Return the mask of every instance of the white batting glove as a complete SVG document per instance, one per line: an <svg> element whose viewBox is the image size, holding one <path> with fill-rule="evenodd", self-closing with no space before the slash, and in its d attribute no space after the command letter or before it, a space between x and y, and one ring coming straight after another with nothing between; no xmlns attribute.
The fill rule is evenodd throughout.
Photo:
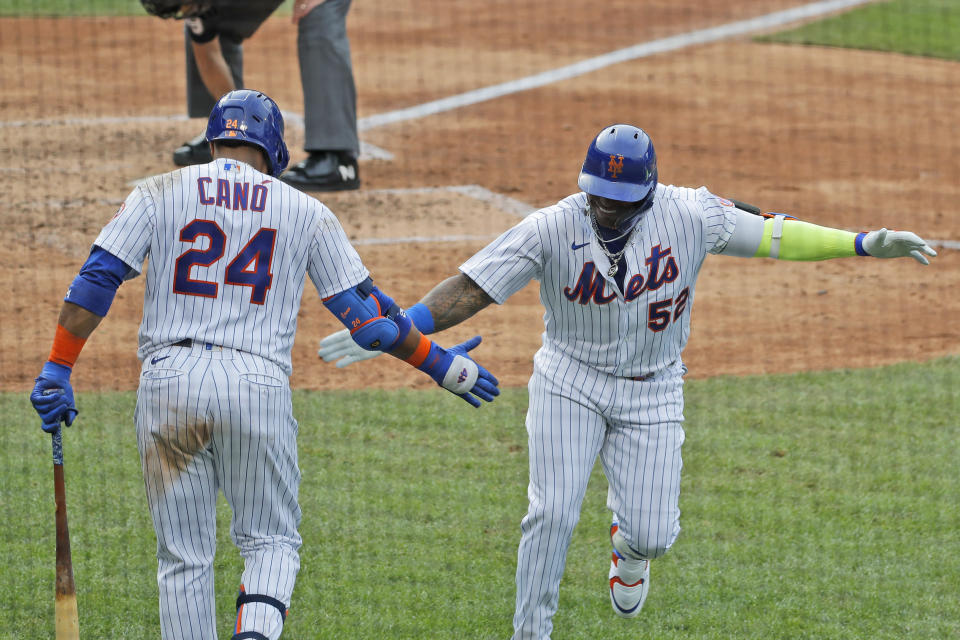
<svg viewBox="0 0 960 640"><path fill-rule="evenodd" d="M335 367L342 368L356 362L374 358L381 355L381 351L369 351L365 350L355 343L350 335L349 330L344 329L329 335L321 340L318 354L326 363L338 360Z"/></svg>
<svg viewBox="0 0 960 640"><path fill-rule="evenodd" d="M936 251L929 247L924 240L912 232L904 231L888 231L885 227L877 231L868 232L863 240L863 249L873 257L884 258L912 257L921 264L928 265L929 261L926 256L937 256Z"/></svg>

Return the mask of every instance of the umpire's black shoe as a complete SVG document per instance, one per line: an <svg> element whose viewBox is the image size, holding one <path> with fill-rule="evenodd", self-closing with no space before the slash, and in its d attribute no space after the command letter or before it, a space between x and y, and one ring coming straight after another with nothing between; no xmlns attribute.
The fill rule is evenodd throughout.
<svg viewBox="0 0 960 640"><path fill-rule="evenodd" d="M173 161L178 166L187 166L199 164L205 164L212 161L212 157L209 144L206 140L203 133L182 145L173 152Z"/></svg>
<svg viewBox="0 0 960 640"><path fill-rule="evenodd" d="M357 160L350 155L342 152L330 151L314 151L304 160L292 167L281 176L281 180L303 191L336 191L357 189L360 185Z"/></svg>

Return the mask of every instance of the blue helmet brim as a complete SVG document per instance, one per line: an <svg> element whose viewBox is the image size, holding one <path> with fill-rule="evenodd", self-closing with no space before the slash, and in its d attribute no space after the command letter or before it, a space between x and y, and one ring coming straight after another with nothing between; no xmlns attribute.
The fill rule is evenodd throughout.
<svg viewBox="0 0 960 640"><path fill-rule="evenodd" d="M579 176L578 185L581 190L591 195L624 202L636 202L645 199L655 185L639 185L631 183L609 181L582 171Z"/></svg>

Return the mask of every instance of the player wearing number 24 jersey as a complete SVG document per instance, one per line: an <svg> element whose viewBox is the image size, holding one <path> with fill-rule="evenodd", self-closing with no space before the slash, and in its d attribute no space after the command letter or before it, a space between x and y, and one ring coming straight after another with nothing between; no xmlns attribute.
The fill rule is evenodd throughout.
<svg viewBox="0 0 960 640"><path fill-rule="evenodd" d="M245 560L232 639L278 639L288 614L299 561L301 511L298 504L297 423L292 414L289 384L292 345L305 281L308 276L328 309L340 319L359 348L387 352L427 373L441 386L477 407L498 395L497 380L467 354L480 342L479 336L447 350L425 338L396 303L376 287L333 213L317 200L277 180L288 159L279 107L261 92L242 90L223 95L211 113L206 133L214 161L154 177L137 186L97 238L90 256L66 295L48 362L44 364L30 397L45 431L54 432L77 416L69 375L87 338L105 316L121 281L147 271L138 356L142 364L135 419L147 500L157 537L161 633L163 639L217 639L212 570L214 557L217 491L222 490L232 511L231 537Z"/></svg>
<svg viewBox="0 0 960 640"><path fill-rule="evenodd" d="M654 148L648 134L634 126L619 124L604 128L591 142L578 180L581 191L528 216L460 266L460 273L440 283L408 312L423 332L439 331L458 324L492 302L503 303L533 279L539 280L545 328L528 389L529 508L522 522L516 578L515 639L546 639L551 633L567 551L592 468L598 456L609 484L607 507L614 513L610 533L609 598L616 615L633 618L640 612L648 592L650 561L665 554L678 536L683 406L681 353L688 340L696 279L707 253L807 261L849 256L912 257L925 265L935 252L913 233L881 230L858 234L805 223L780 214L762 214L755 207L720 198L704 188L694 189L659 184ZM357 350L347 334L339 332L321 340L320 356L341 366L376 355Z"/></svg>

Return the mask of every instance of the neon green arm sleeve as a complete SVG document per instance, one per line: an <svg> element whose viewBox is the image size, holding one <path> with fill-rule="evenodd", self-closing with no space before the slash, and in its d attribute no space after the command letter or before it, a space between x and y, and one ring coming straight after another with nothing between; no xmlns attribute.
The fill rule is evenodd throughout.
<svg viewBox="0 0 960 640"><path fill-rule="evenodd" d="M754 257L770 257L783 260L802 261L813 261L844 257L858 256L855 243L857 233L820 226L796 220L777 217L764 221L762 239Z"/></svg>

